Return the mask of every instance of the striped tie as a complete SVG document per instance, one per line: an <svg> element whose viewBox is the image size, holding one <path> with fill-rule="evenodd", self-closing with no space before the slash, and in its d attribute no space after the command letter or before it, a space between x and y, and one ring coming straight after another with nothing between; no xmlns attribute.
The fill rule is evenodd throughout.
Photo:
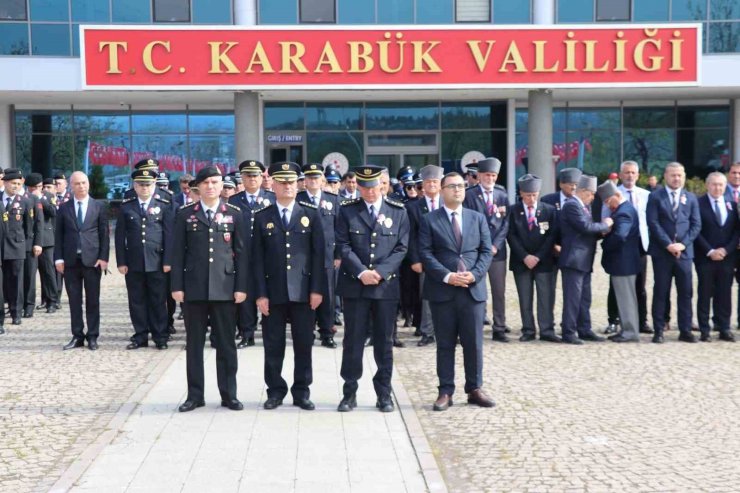
<svg viewBox="0 0 740 493"><path fill-rule="evenodd" d="M535 220L533 206L528 206L528 215L527 220L529 232L533 230L535 225Z"/></svg>

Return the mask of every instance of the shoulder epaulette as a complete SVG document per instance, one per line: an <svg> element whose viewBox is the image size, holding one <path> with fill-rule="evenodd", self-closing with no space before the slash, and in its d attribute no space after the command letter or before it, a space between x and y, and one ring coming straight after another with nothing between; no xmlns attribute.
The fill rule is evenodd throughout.
<svg viewBox="0 0 740 493"><path fill-rule="evenodd" d="M155 199L157 200L164 203L169 204L171 203L169 199L161 198L162 197Z"/></svg>
<svg viewBox="0 0 740 493"><path fill-rule="evenodd" d="M392 199L388 199L386 196L385 201L385 202L392 206L399 208L405 208L405 204L404 204L401 202Z"/></svg>
<svg viewBox="0 0 740 493"><path fill-rule="evenodd" d="M300 201L298 201L298 203L305 207L307 207L316 210L317 208L317 206L312 204L308 202Z"/></svg>
<svg viewBox="0 0 740 493"><path fill-rule="evenodd" d="M253 215L264 211L268 209L270 206L271 205L266 205L258 209L254 209L252 212Z"/></svg>
<svg viewBox="0 0 740 493"><path fill-rule="evenodd" d="M322 191L322 194L326 194L328 195L337 197L338 195L338 194L328 191Z"/></svg>
<svg viewBox="0 0 740 493"><path fill-rule="evenodd" d="M137 198L135 197L130 197L128 198L123 200L122 203L123 204L133 201Z"/></svg>
<svg viewBox="0 0 740 493"><path fill-rule="evenodd" d="M191 203L180 206L179 210L182 210L192 206L196 205L197 202L191 202Z"/></svg>
<svg viewBox="0 0 740 493"><path fill-rule="evenodd" d="M238 207L230 203L226 202L225 205L228 207L237 211L241 211L242 210Z"/></svg>
<svg viewBox="0 0 740 493"><path fill-rule="evenodd" d="M361 198L355 198L353 199L349 199L341 201L340 204L342 206L346 206L358 203L361 201Z"/></svg>

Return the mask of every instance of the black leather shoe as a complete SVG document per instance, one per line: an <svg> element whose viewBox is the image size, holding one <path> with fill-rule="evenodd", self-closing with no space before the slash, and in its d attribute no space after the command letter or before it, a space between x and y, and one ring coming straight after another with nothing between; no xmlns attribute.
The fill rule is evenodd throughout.
<svg viewBox="0 0 740 493"><path fill-rule="evenodd" d="M423 336L423 334L419 328L416 328L413 335L415 336L413 337L419 337Z"/></svg>
<svg viewBox="0 0 740 493"><path fill-rule="evenodd" d="M336 317L334 320L334 325L337 326L342 326L343 324L340 318Z"/></svg>
<svg viewBox="0 0 740 493"><path fill-rule="evenodd" d="M165 342L159 342L161 343L156 343L156 348L159 350L164 350L168 349L168 344Z"/></svg>
<svg viewBox="0 0 740 493"><path fill-rule="evenodd" d="M337 411L342 412L349 412L353 410L357 406L356 399L356 394L350 395L345 395L338 405Z"/></svg>
<svg viewBox="0 0 740 493"><path fill-rule="evenodd" d="M168 329L168 333L171 334L175 334L177 332L174 326L175 325L169 325Z"/></svg>
<svg viewBox="0 0 740 493"><path fill-rule="evenodd" d="M61 303L56 303L55 302L54 307L57 310L61 310L62 306L61 307Z"/></svg>
<svg viewBox="0 0 740 493"><path fill-rule="evenodd" d="M226 407L234 411L239 411L243 410L244 407L242 403L237 399L233 399L229 400L223 400L221 401L221 405L222 407Z"/></svg>
<svg viewBox="0 0 740 493"><path fill-rule="evenodd" d="M604 342L606 339L603 337L597 335L591 331L578 336L580 339L585 341L600 342Z"/></svg>
<svg viewBox="0 0 740 493"><path fill-rule="evenodd" d="M639 331L640 333L649 334L653 334L654 332L652 328L648 325L645 325L641 327Z"/></svg>
<svg viewBox="0 0 740 493"><path fill-rule="evenodd" d="M707 333L708 334L701 334L700 337L700 341L703 342L711 342L712 340L712 339L711 335Z"/></svg>
<svg viewBox="0 0 740 493"><path fill-rule="evenodd" d="M326 337L322 337L321 342L321 346L329 348L334 348L338 347L332 336L328 336Z"/></svg>
<svg viewBox="0 0 740 493"><path fill-rule="evenodd" d="M728 342L735 342L735 338L733 333L729 331L724 331L726 332L720 332L719 339L720 340Z"/></svg>
<svg viewBox="0 0 740 493"><path fill-rule="evenodd" d="M543 341L557 343L562 343L563 341L560 337L554 334L541 334L540 336L540 340Z"/></svg>
<svg viewBox="0 0 740 493"><path fill-rule="evenodd" d="M399 348L403 348L405 347L405 343L396 338L394 338L393 341L393 347Z"/></svg>
<svg viewBox="0 0 740 493"><path fill-rule="evenodd" d="M438 398L433 405L433 411L444 411L448 409L453 405L453 401L451 396L446 394L439 394Z"/></svg>
<svg viewBox="0 0 740 493"><path fill-rule="evenodd" d="M52 314L56 312L57 310L56 306L52 305L49 305L46 309L46 313L48 314Z"/></svg>
<svg viewBox="0 0 740 493"><path fill-rule="evenodd" d="M394 406L392 399L388 396L379 397L376 403L376 407L383 413L393 412Z"/></svg>
<svg viewBox="0 0 740 493"><path fill-rule="evenodd" d="M490 326L491 324L491 323L490 319L486 317L484 320L484 325Z"/></svg>
<svg viewBox="0 0 740 493"><path fill-rule="evenodd" d="M315 406L313 402L308 398L303 398L305 399L301 399L295 400L293 402L293 406L295 406L307 411L314 410Z"/></svg>
<svg viewBox="0 0 740 493"><path fill-rule="evenodd" d="M614 323L611 323L604 329L603 333L606 334L613 334L617 333L619 329L618 325Z"/></svg>
<svg viewBox="0 0 740 493"><path fill-rule="evenodd" d="M64 346L63 345L63 350L67 350L75 348L84 347L84 339L79 339L74 337L70 340L71 341Z"/></svg>
<svg viewBox="0 0 740 493"><path fill-rule="evenodd" d="M248 346L247 342L247 338L242 338L238 344L237 345L237 349L242 349L247 347Z"/></svg>
<svg viewBox="0 0 740 493"><path fill-rule="evenodd" d="M508 338L504 332L493 332L492 336L492 340L497 342L508 343L509 339Z"/></svg>
<svg viewBox="0 0 740 493"><path fill-rule="evenodd" d="M519 341L522 342L527 342L534 341L536 338L534 334L530 333L525 333L520 336Z"/></svg>
<svg viewBox="0 0 740 493"><path fill-rule="evenodd" d="M686 333L686 334L683 333L679 335L678 340L682 342L692 343L696 343L697 341L696 337L694 335L690 333Z"/></svg>
<svg viewBox="0 0 740 493"><path fill-rule="evenodd" d="M612 335L609 339L613 342L619 343L623 343L634 342L634 343L639 342L639 339L626 338L620 334Z"/></svg>
<svg viewBox="0 0 740 493"><path fill-rule="evenodd" d="M205 402L203 401L186 400L183 404L179 406L178 411L181 412L187 412L195 410L197 408L205 406Z"/></svg>
<svg viewBox="0 0 740 493"><path fill-rule="evenodd" d="M143 343L140 343L136 341L133 341L125 347L128 350L133 350L137 349L141 347L148 347L148 341Z"/></svg>
<svg viewBox="0 0 740 493"><path fill-rule="evenodd" d="M583 341L577 337L562 337L562 342L566 344L579 345L583 345Z"/></svg>
<svg viewBox="0 0 740 493"><path fill-rule="evenodd" d="M41 304L34 307L38 310L45 309L47 308L47 305L45 304ZM51 306L50 304L49 306Z"/></svg>
<svg viewBox="0 0 740 493"><path fill-rule="evenodd" d="M32 318L33 316L33 312L27 310L23 312L22 318Z"/></svg>
<svg viewBox="0 0 740 493"><path fill-rule="evenodd" d="M430 344L435 342L435 337L433 336L422 335L421 339L417 342L417 346L421 347L426 346Z"/></svg>
<svg viewBox="0 0 740 493"><path fill-rule="evenodd" d="M265 410L271 410L275 409L283 403L283 398L269 397L265 402L263 406Z"/></svg>
<svg viewBox="0 0 740 493"><path fill-rule="evenodd" d="M22 321L20 317L16 317L12 319L12 324L15 325L21 325L22 323Z"/></svg>
<svg viewBox="0 0 740 493"><path fill-rule="evenodd" d="M664 343L664 338L663 336L655 333L652 339L652 343L660 344Z"/></svg>
<svg viewBox="0 0 740 493"><path fill-rule="evenodd" d="M90 339L88 342L88 349L92 351L94 351L98 349L98 344L96 339Z"/></svg>

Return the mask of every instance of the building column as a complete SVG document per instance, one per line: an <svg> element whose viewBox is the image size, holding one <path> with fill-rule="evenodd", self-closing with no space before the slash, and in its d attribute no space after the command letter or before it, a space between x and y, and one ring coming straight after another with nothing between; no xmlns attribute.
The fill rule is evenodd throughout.
<svg viewBox="0 0 740 493"><path fill-rule="evenodd" d="M11 105L3 104L0 107L0 165L4 168L15 168L15 163L13 159L14 149L14 134L12 116L12 109Z"/></svg>
<svg viewBox="0 0 740 493"><path fill-rule="evenodd" d="M732 128L733 136L732 147L733 163L740 162L740 99L735 99L732 106L733 110L733 119Z"/></svg>
<svg viewBox="0 0 740 493"><path fill-rule="evenodd" d="M516 193L516 100L512 98L507 100L507 152L506 161L507 181L506 186L508 194L509 203L515 203Z"/></svg>
<svg viewBox="0 0 740 493"><path fill-rule="evenodd" d="M235 131L235 142L236 164L248 159L256 159L264 162L264 143L262 121L262 102L259 92L235 92L234 97ZM234 0L234 24L240 26L252 26L257 24L257 0Z"/></svg>
<svg viewBox="0 0 740 493"><path fill-rule="evenodd" d="M551 90L536 90L529 92L528 103L529 110L528 127L529 142L528 149L528 168L529 172L540 177L542 181L541 194L552 193L555 189L555 168L552 157L553 153L552 121L553 99Z"/></svg>

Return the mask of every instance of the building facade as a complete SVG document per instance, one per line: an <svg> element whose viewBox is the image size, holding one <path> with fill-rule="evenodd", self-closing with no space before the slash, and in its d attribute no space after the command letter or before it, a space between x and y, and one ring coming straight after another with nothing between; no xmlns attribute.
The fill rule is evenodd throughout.
<svg viewBox="0 0 740 493"><path fill-rule="evenodd" d="M635 159L646 173L660 173L665 164L676 159L686 165L690 175L703 176L740 158L740 0L536 0L517 2L495 0L0 0L0 163L46 174L83 170L96 173L113 199L127 188L130 165L143 157L156 156L173 177L212 162L230 170L247 157L265 161L334 162L342 166L371 162L395 168L440 163L450 171L479 155L499 157L507 166L500 179L511 191L516 177L528 170L544 176L547 187L552 188L558 167L577 166L599 175L615 170L622 160ZM388 26L400 30L405 26L564 25L584 27L638 23L659 26L677 22L700 22L702 29L699 85L683 87L644 87L466 88L198 90L83 90L79 25L128 25L157 27L174 25L253 26Z"/></svg>

